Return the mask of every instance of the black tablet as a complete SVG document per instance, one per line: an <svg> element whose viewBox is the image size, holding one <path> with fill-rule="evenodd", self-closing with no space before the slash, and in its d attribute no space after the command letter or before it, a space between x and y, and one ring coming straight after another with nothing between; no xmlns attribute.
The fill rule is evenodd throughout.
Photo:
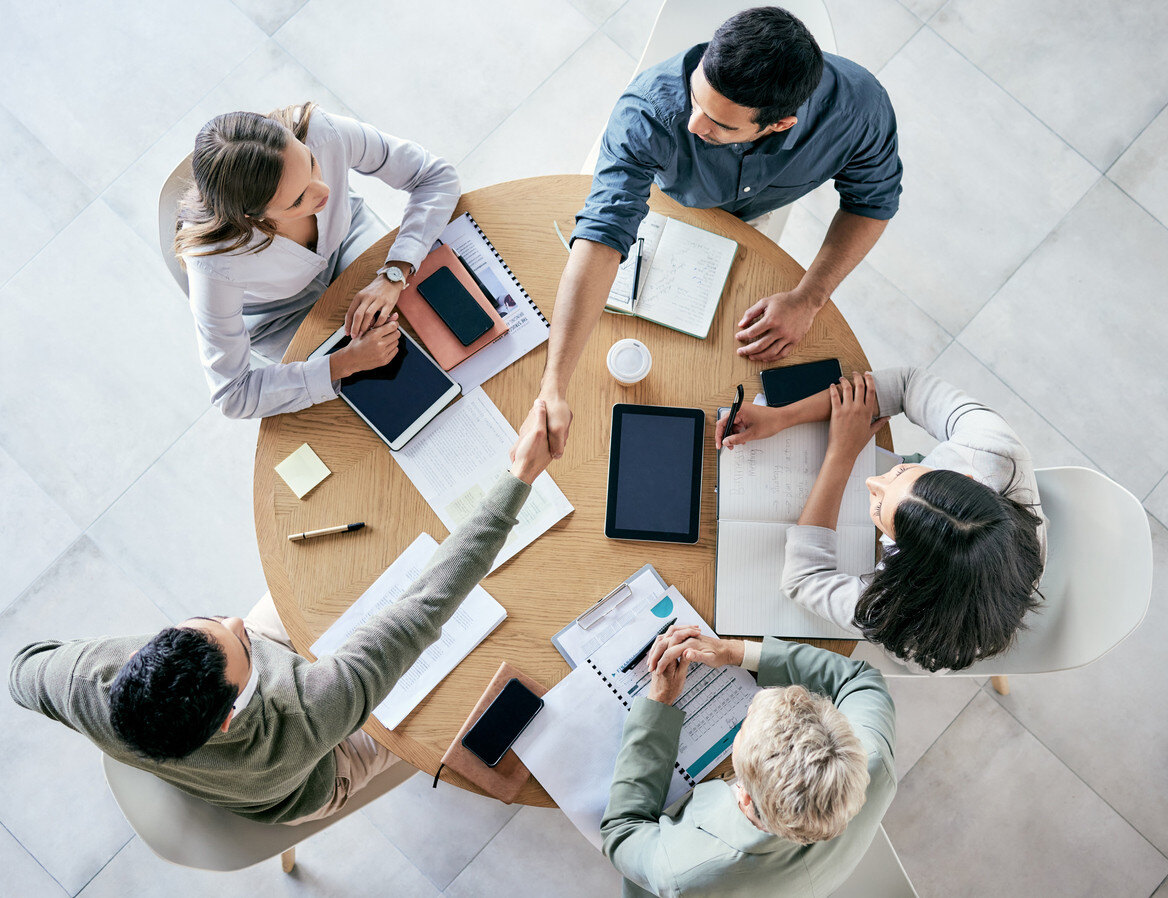
<svg viewBox="0 0 1168 898"><path fill-rule="evenodd" d="M388 364L379 368L354 374L341 380L340 395L392 450L400 449L460 393L460 388L408 334L402 330L397 354ZM342 326L309 357L331 354L350 343Z"/></svg>
<svg viewBox="0 0 1168 898"><path fill-rule="evenodd" d="M700 409L619 404L613 407L605 530L608 538L687 543L696 543L699 535L700 501L704 437L704 413Z"/></svg>

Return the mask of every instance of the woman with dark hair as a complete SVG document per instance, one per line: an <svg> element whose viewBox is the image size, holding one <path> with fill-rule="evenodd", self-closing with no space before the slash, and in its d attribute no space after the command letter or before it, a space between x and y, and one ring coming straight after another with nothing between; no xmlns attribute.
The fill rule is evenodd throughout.
<svg viewBox="0 0 1168 898"><path fill-rule="evenodd" d="M831 420L826 457L799 520L787 533L783 589L790 597L813 612L882 646L898 657L931 671L961 669L1009 648L1027 613L1039 605L1035 592L1045 562L1046 539L1031 455L999 415L927 372L911 367L854 376L806 400L781 408L742 406L731 435L724 435L725 415L717 424L716 445L730 447L770 436L797 423ZM902 413L942 442L918 464L904 463L867 480L872 520L883 534L883 559L872 574L861 577L839 571L836 558L836 526L844 489L859 453L890 415Z"/></svg>
<svg viewBox="0 0 1168 898"><path fill-rule="evenodd" d="M194 185L181 201L173 250L186 267L199 347L213 403L232 418L252 418L293 411L337 397L334 383L351 374L385 365L397 352L397 316L392 311L402 289L448 221L461 192L454 167L414 143L391 136L353 119L327 113L309 103L264 114L236 112L214 117L198 134L192 158ZM279 360L309 309L340 272L384 233L384 227L349 187L349 170L372 176L410 194L398 234L377 276L355 296L344 321L352 342L326 358L252 368L251 351L269 360Z"/></svg>

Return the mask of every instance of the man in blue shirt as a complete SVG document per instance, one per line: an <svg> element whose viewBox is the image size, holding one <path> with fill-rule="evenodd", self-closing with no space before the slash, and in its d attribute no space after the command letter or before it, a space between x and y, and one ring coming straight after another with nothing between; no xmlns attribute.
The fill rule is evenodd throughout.
<svg viewBox="0 0 1168 898"><path fill-rule="evenodd" d="M873 75L853 62L821 52L804 25L784 9L766 7L744 11L722 24L709 44L699 45L640 74L615 106L602 142L591 194L577 218L569 261L560 282L541 393L548 406L550 445L556 458L563 453L571 417L566 397L570 377L601 313L619 265L627 253L646 214L651 183L684 205L701 208L720 207L748 221L790 203L832 178L840 195L840 208L814 261L795 289L762 298L745 311L739 323L739 355L763 363L785 357L809 330L813 318L845 276L865 257L897 210L902 169L897 150L895 117L888 96Z"/></svg>

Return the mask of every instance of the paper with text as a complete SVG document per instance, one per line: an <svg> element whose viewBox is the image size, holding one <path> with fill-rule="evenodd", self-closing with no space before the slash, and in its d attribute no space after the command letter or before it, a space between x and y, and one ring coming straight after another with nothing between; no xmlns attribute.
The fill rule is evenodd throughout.
<svg viewBox="0 0 1168 898"><path fill-rule="evenodd" d="M734 635L770 635L800 638L857 638L855 632L844 630L797 605L781 592L787 528L797 523L825 457L828 440L828 422L815 422L790 427L767 439L755 441L719 453L718 496L718 533L715 620L718 633ZM864 480L875 473L876 451L874 438L859 454L846 485L837 526L838 565L840 571L861 576L874 570L875 529L869 516L869 495Z"/></svg>
<svg viewBox="0 0 1168 898"><path fill-rule="evenodd" d="M374 710L374 714L388 729L394 729L433 689L447 675L507 617L505 609L480 586L476 586L442 628L440 638L427 648L401 677L387 696ZM317 658L335 653L352 632L374 614L398 602L407 590L422 573L438 548L438 542L423 532L310 648Z"/></svg>
<svg viewBox="0 0 1168 898"><path fill-rule="evenodd" d="M654 253L652 264L644 278L635 312L640 317L701 338L707 337L737 250L737 244L732 240L674 219L667 219Z"/></svg>
<svg viewBox="0 0 1168 898"><path fill-rule="evenodd" d="M517 438L517 433L481 388L476 388L441 413L403 448L391 454L448 530L452 530L472 513L497 480L510 469L509 451ZM512 531L496 559L492 570L504 563L575 509L545 471L537 479Z"/></svg>
<svg viewBox="0 0 1168 898"><path fill-rule="evenodd" d="M451 247L474 273L483 286L509 329L508 333L477 352L447 373L461 386L463 393L468 393L548 339L549 325L531 299L526 295L518 281L498 256L469 213L465 213L449 223L437 240Z"/></svg>
<svg viewBox="0 0 1168 898"><path fill-rule="evenodd" d="M600 825L607 802L628 710L636 696L644 692L648 682L647 662L643 659L626 673L618 668L673 616L680 625L697 623L705 634L713 633L679 592L672 586L657 603L635 618L545 695L545 707L513 746L522 761L579 830L599 849L601 842ZM682 694L675 706L687 712L665 805L673 803L731 752L734 737L758 688L749 672L735 667L712 669L699 664L691 664Z"/></svg>

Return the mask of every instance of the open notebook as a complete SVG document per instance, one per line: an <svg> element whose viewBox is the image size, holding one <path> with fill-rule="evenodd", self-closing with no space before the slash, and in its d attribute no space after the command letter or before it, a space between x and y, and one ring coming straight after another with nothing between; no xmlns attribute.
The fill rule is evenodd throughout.
<svg viewBox="0 0 1168 898"><path fill-rule="evenodd" d="M798 638L857 638L854 632L846 631L796 604L782 593L782 585L787 530L797 522L825 456L828 436L827 422L797 425L764 440L755 441L718 453L718 531L715 612L715 628L720 635L764 636L768 635ZM859 576L873 571L875 554L875 528L869 516L869 495L864 481L876 471L875 443L872 439L858 457L845 490L838 523L837 562L840 571Z"/></svg>
<svg viewBox="0 0 1168 898"><path fill-rule="evenodd" d="M606 306L607 310L636 316L703 339L707 336L738 248L734 240L650 211L638 229L638 238L644 239L639 274L640 287L635 303L632 298L637 271L636 243L620 267Z"/></svg>
<svg viewBox="0 0 1168 898"><path fill-rule="evenodd" d="M476 586L442 628L440 637L424 651L402 676L386 698L374 710L374 716L389 729L397 727L437 685L448 674L507 617L506 610L480 586ZM310 648L317 658L336 652L352 632L374 614L396 603L424 570L438 548L438 542L423 532Z"/></svg>

